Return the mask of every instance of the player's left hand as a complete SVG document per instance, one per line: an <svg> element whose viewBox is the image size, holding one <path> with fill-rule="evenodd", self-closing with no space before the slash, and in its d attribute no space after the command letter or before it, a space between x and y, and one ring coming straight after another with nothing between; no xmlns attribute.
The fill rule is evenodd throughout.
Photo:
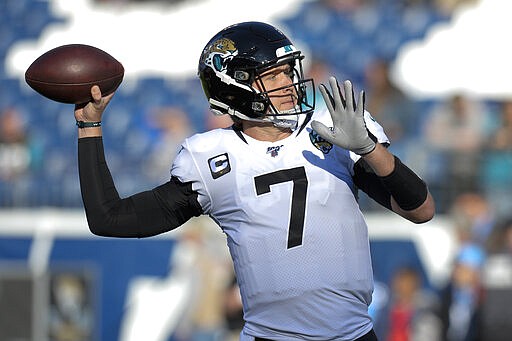
<svg viewBox="0 0 512 341"><path fill-rule="evenodd" d="M329 84L331 88L332 94L327 89L325 85L321 84L319 88L331 116L333 123L333 127L329 128L322 123L317 121L311 121L312 128L322 137L329 142L360 155L365 155L373 151L376 146L376 142L371 138L366 126L364 119L364 106L365 96L364 91L360 92L357 104L354 96L352 83L347 79L344 83L344 94L343 94L335 77L329 77Z"/></svg>

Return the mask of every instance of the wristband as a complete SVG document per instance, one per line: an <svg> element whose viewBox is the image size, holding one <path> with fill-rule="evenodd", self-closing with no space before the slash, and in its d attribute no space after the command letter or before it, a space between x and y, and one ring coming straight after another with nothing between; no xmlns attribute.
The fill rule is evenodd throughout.
<svg viewBox="0 0 512 341"><path fill-rule="evenodd" d="M92 122L76 121L76 126L79 128L99 127L101 126L101 121L96 122Z"/></svg>

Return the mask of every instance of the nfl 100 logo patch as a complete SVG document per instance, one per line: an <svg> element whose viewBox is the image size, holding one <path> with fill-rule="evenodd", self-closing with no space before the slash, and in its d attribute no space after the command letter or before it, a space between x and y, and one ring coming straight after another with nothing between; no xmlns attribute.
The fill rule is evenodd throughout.
<svg viewBox="0 0 512 341"><path fill-rule="evenodd" d="M267 148L267 152L266 153L273 157L276 157L278 154L280 150L283 146L284 145L279 145L281 146L272 146Z"/></svg>

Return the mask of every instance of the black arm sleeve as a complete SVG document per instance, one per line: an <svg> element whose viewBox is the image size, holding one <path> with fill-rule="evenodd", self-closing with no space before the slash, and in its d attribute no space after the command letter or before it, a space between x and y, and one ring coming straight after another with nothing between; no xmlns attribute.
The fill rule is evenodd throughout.
<svg viewBox="0 0 512 341"><path fill-rule="evenodd" d="M427 198L428 194L428 189L426 183L412 170L401 162L401 161L398 157L394 156L395 162L394 170L388 175L380 178L382 183L386 188L394 199L400 208L407 211L415 209L421 206Z"/></svg>
<svg viewBox="0 0 512 341"><path fill-rule="evenodd" d="M92 137L78 139L78 158L81 192L89 227L92 233L102 236L121 237L148 237L174 229L182 224L192 217L202 215L202 209L197 200L197 194L193 191L190 183L181 183L175 178L164 184L149 191L142 192L123 199L119 197L105 159L102 137Z"/></svg>
<svg viewBox="0 0 512 341"><path fill-rule="evenodd" d="M395 156L395 167L391 174L383 177L378 177L364 159L358 160L354 166L354 182L356 186L367 194L373 199L385 207L391 210L391 197L393 197L399 207L405 210L412 210L419 207L426 199L428 195L428 189L426 183L420 178L409 168L401 162L399 158Z"/></svg>
<svg viewBox="0 0 512 341"><path fill-rule="evenodd" d="M391 210L391 196L387 189L385 188L380 179L374 172L373 170L363 158L361 158L354 164L354 174L353 178L356 186L370 197L381 205Z"/></svg>

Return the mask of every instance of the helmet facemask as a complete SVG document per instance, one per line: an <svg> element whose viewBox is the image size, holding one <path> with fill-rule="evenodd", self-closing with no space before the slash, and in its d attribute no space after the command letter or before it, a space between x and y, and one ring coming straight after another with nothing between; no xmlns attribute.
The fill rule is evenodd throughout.
<svg viewBox="0 0 512 341"><path fill-rule="evenodd" d="M313 79L304 79L302 66L300 53L295 53L292 55L287 55L269 66L260 67L255 70L255 79L256 87L252 87L257 94L258 92L257 100L253 102L252 108L257 115L256 120L267 122L272 122L276 127L296 129L298 125L300 115L307 114L314 109L314 103L308 101L306 89L308 85L314 88ZM281 87L270 89L266 89L261 76L282 65L289 65L289 77L292 83ZM290 97L289 101L295 104L292 108L281 110L276 107L272 101L272 98L278 98L283 99L283 97Z"/></svg>

